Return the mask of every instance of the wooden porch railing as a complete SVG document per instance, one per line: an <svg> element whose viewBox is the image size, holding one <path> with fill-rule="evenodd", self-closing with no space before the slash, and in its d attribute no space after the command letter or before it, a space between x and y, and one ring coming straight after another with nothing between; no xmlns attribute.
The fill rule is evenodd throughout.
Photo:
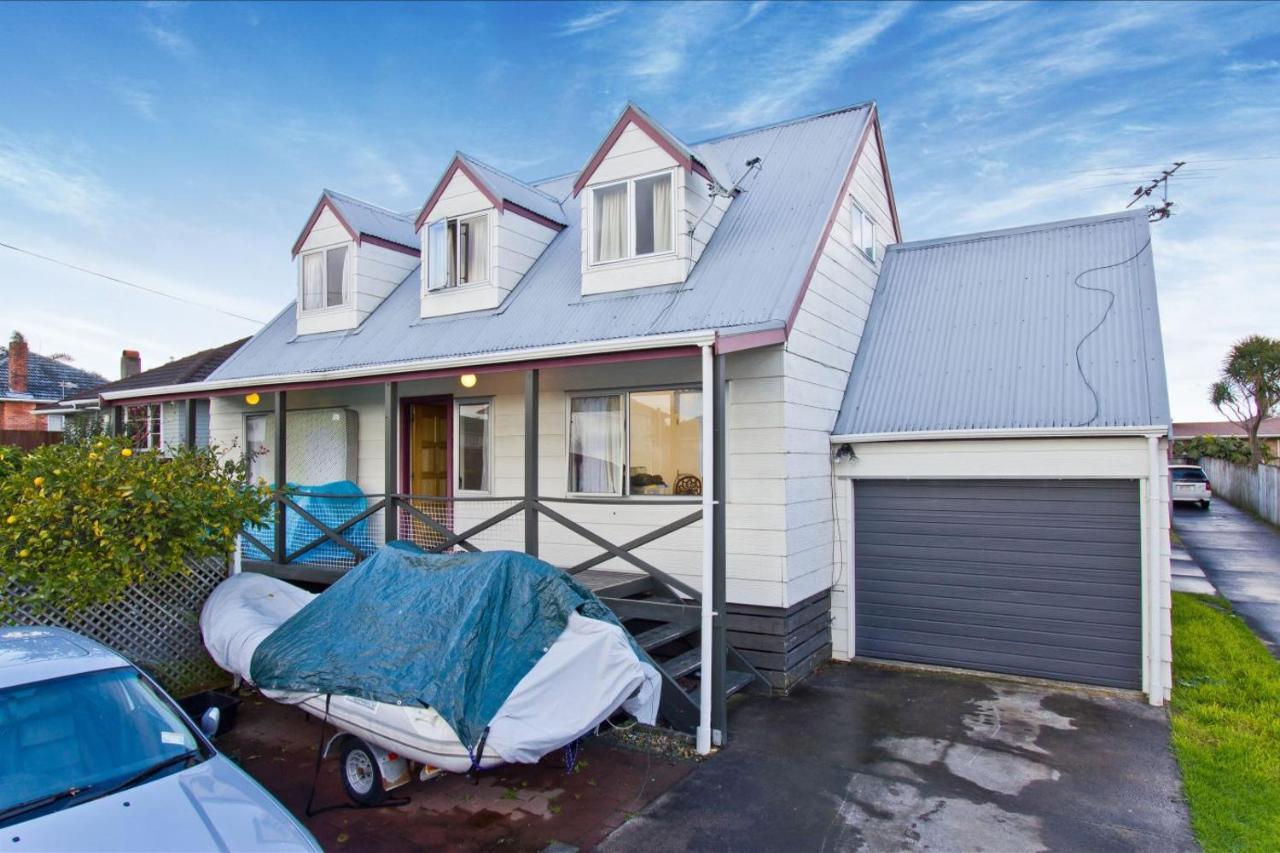
<svg viewBox="0 0 1280 853"><path fill-rule="evenodd" d="M303 543L290 542L287 535L264 536L261 528L241 531L243 540L252 550L245 557L251 562L287 566L307 563L306 558L327 542L343 552L342 560L350 566L318 568L316 580L329 580L369 556L380 543L366 533L359 537L353 535L360 524L382 513L388 522L383 542L404 538L402 527L418 526L433 535L434 541L417 544L428 552L441 553L457 549L475 553L484 550L473 540L508 519L523 514L535 513L578 535L601 550L596 555L561 569L574 576L616 558L647 574L663 590L673 597L701 602L699 591L636 554L636 550L702 520L701 498L639 503L625 498L461 496L444 498L403 494L365 494L366 508L339 520L327 519L299 504L300 498L351 502L356 495L312 492L277 491L272 497L274 526L293 526L288 514L294 514L319 533ZM627 541L618 544L554 508L572 505L693 506L697 509ZM458 505L503 503L508 506L458 531L454 522ZM305 579L304 572L288 573L297 579ZM443 510L435 514L428 509L433 504Z"/></svg>

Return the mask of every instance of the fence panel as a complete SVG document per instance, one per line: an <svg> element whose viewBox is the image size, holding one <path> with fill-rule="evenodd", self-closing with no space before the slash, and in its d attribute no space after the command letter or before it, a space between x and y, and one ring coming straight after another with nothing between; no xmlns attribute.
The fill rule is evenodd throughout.
<svg viewBox="0 0 1280 853"><path fill-rule="evenodd" d="M189 573L170 576L132 587L122 600L72 613L40 612L20 608L12 621L19 625L45 625L65 628L92 638L117 651L150 673L173 695L182 696L227 683L229 677L212 662L204 648L199 626L200 610L212 590L229 575L227 560L188 561ZM10 587L4 594L14 594Z"/></svg>
<svg viewBox="0 0 1280 853"><path fill-rule="evenodd" d="M1254 512L1271 523L1280 526L1280 467L1264 465L1254 467L1237 465L1219 459L1201 458L1200 463L1208 476L1215 495L1225 498L1231 503Z"/></svg>
<svg viewBox="0 0 1280 853"><path fill-rule="evenodd" d="M0 445L13 445L25 450L32 450L40 446L48 444L57 444L62 442L63 436L62 432L33 430L0 430Z"/></svg>

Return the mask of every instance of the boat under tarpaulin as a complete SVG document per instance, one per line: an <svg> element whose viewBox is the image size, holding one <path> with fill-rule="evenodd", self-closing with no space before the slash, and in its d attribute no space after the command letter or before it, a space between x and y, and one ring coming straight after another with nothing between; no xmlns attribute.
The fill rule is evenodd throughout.
<svg viewBox="0 0 1280 853"><path fill-rule="evenodd" d="M546 563L519 552L435 555L401 544L382 548L318 596L263 575L241 574L224 581L205 604L201 619L206 645L217 664L253 683L272 699L302 705L317 716L327 712L337 726L417 761L457 771L504 762L531 762L589 732L621 707L646 724L655 722L662 681L656 669L606 606L569 576Z"/></svg>

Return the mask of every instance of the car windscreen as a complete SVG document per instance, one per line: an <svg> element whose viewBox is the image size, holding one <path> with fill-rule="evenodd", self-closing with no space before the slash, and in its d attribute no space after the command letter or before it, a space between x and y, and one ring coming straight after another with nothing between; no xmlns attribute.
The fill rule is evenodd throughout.
<svg viewBox="0 0 1280 853"><path fill-rule="evenodd" d="M39 812L74 804L78 798L89 799L96 792L103 792L160 763L199 749L199 742L187 724L135 670L122 667L0 689L0 815L17 810L24 813L10 819L27 819ZM49 799L49 806L25 810L22 804L33 804Z"/></svg>
<svg viewBox="0 0 1280 853"><path fill-rule="evenodd" d="M1201 468L1172 468L1171 473L1172 479L1176 482L1208 482L1207 476Z"/></svg>

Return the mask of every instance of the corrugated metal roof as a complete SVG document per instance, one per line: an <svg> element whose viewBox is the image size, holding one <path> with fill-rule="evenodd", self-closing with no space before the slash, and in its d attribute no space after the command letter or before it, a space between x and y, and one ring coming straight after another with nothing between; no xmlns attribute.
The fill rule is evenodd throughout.
<svg viewBox="0 0 1280 853"><path fill-rule="evenodd" d="M420 243L414 223L414 213L398 213L334 191L326 189L324 193L347 222L360 235L373 236L412 248L420 248Z"/></svg>
<svg viewBox="0 0 1280 853"><path fill-rule="evenodd" d="M731 203L686 284L585 297L581 294L579 204L575 198L561 205L568 226L558 234L497 310L426 319L420 319L418 271L412 272L357 330L297 337L295 312L291 304L211 376L211 380L239 379L470 356L499 351L710 329L737 333L784 327L870 114L870 103L692 145L743 172L746 159L762 157L761 168L746 180L742 193ZM560 200L570 197L574 175L537 183L538 190Z"/></svg>
<svg viewBox="0 0 1280 853"><path fill-rule="evenodd" d="M467 163L484 182L492 193L503 200L512 202L557 223L566 224L567 220L559 200L540 189L525 183L491 166L459 152L457 156Z"/></svg>
<svg viewBox="0 0 1280 853"><path fill-rule="evenodd" d="M1144 212L1130 212L889 247L835 431L839 435L902 433L919 431L1169 425L1170 419L1148 224ZM1074 355L1081 340L1079 368Z"/></svg>

